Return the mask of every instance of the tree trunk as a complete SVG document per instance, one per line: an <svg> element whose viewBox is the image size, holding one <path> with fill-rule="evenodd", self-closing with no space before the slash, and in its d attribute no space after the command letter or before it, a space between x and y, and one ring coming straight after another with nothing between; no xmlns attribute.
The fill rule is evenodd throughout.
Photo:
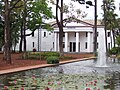
<svg viewBox="0 0 120 90"><path fill-rule="evenodd" d="M113 36L113 42L115 48L115 35L114 30L112 30Z"/></svg>
<svg viewBox="0 0 120 90"><path fill-rule="evenodd" d="M63 0L61 0L61 7L60 16L60 20L61 24L59 25L61 25L60 30L59 36L60 36L59 40L60 44L59 42L60 48L61 57L63 54Z"/></svg>
<svg viewBox="0 0 120 90"><path fill-rule="evenodd" d="M22 28L21 26L21 31L20 42L19 48L19 52L22 52L22 46L23 36L22 32Z"/></svg>
<svg viewBox="0 0 120 90"><path fill-rule="evenodd" d="M111 43L111 49L112 47L113 42L112 39L112 35L114 34L111 34L112 33L110 29L110 35Z"/></svg>
<svg viewBox="0 0 120 90"><path fill-rule="evenodd" d="M25 37L26 33L26 19L27 15L26 6L26 0L24 0L24 8L23 21L23 34L24 46L24 52L26 52L26 35Z"/></svg>
<svg viewBox="0 0 120 90"><path fill-rule="evenodd" d="M94 26L94 52L96 55L97 49L97 0L95 0L95 5L94 10L95 8L94 12L95 10L94 17L95 18L94 21L95 19Z"/></svg>
<svg viewBox="0 0 120 90"><path fill-rule="evenodd" d="M9 7L8 0L4 0L5 6L5 11L4 18L5 22L4 35L4 61L5 59L7 63L11 63L11 59L10 46L10 16Z"/></svg>
<svg viewBox="0 0 120 90"><path fill-rule="evenodd" d="M61 0L61 4L60 15L60 20L59 22L58 15L59 17L58 12L59 4L59 0L57 0L56 7L56 19L59 30L59 49L60 55L63 55L63 0Z"/></svg>
<svg viewBox="0 0 120 90"><path fill-rule="evenodd" d="M24 42L24 52L26 52L26 38L25 33L26 35L25 31L25 27L24 30L24 34L23 38Z"/></svg>

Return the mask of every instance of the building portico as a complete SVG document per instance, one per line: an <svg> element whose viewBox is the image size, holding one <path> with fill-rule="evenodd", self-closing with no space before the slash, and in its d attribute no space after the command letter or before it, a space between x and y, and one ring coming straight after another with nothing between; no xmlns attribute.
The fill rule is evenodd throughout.
<svg viewBox="0 0 120 90"><path fill-rule="evenodd" d="M79 32L81 31L77 32L76 31L74 32L64 32L63 41L63 51L66 52L92 52L93 50L91 46L92 42L90 41L93 41L93 38L91 38L92 34L92 32ZM54 46L55 44L54 48L55 46L55 51L58 51L59 49L59 38L58 40L59 36L59 33L55 32L55 42Z"/></svg>

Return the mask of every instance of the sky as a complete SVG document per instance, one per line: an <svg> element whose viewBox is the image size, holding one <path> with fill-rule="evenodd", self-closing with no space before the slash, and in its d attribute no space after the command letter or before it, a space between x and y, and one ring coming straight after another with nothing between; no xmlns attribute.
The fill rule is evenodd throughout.
<svg viewBox="0 0 120 90"><path fill-rule="evenodd" d="M80 10L85 11L86 14L87 12L87 16L84 18L82 19L94 19L94 6L92 6L88 8L87 9L85 5L82 5L77 2L72 2L75 7L75 8L79 8ZM102 19L103 12L101 8L101 6L103 2L103 0L97 0L97 11L98 19ZM115 2L115 4L116 8L115 13L119 15L118 17L120 17L119 13L120 14L119 6L120 0L114 0ZM71 1L72 0L63 0L65 4L69 4ZM55 6L51 6L54 8L52 9L54 14L55 16ZM93 3L94 5L94 0L91 0ZM87 1L88 0L86 0L86 1Z"/></svg>

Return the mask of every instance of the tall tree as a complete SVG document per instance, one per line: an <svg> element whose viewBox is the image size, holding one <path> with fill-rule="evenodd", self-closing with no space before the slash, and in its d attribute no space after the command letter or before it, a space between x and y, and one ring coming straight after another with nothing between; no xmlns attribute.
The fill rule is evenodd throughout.
<svg viewBox="0 0 120 90"><path fill-rule="evenodd" d="M116 18L117 14L115 14L114 9L115 11L115 7L114 0L103 0L103 3L102 8L104 12L103 18L104 16L103 21L105 29L105 33L106 43L106 54L107 52L107 30L111 30L113 34L113 35L114 47L115 45L115 40L114 36L115 38L114 33L114 29L115 29L117 25L116 22L117 24Z"/></svg>
<svg viewBox="0 0 120 90"><path fill-rule="evenodd" d="M0 50L1 52L4 41L4 20L3 22L2 17L0 17Z"/></svg>
<svg viewBox="0 0 120 90"><path fill-rule="evenodd" d="M9 63L11 63L11 59L10 48L10 43L11 39L10 34L10 14L13 9L16 8L16 4L21 0L15 0L17 1L12 0L12 1L7 0L3 0L4 4L4 25L5 23L4 32L4 60L5 60ZM12 5L11 7L11 2L12 3L15 3L13 4Z"/></svg>
<svg viewBox="0 0 120 90"><path fill-rule="evenodd" d="M48 7L47 0L37 0L37 2L36 2L33 0L1 0L2 3L0 3L1 4L3 4L3 6L2 10L4 13L3 17L4 23L4 27L5 25L4 30L4 60L5 60L9 63L11 63L11 51L10 47L12 46L11 43L12 43L11 38L12 33L14 30L16 34L17 32L13 29L17 28L18 26L18 30L23 30L24 30L24 32L24 34L23 32L23 31L21 33L22 33L21 37L24 37L24 42L27 35L31 35L31 33L26 35L26 33L25 35L26 30L31 30L32 32L36 30L37 27L38 29L38 25L36 28L36 24L37 24L41 25L40 24L44 23L44 26L42 27L46 27L49 28L49 25L43 22L42 19L48 19L53 17L51 10L52 9ZM26 4L26 9L25 9L24 5L25 7L24 1L28 2ZM13 15L17 15L15 17L11 16ZM24 51L25 49L27 47L24 47ZM13 18L14 20L14 21L12 20ZM18 9L21 8L20 10ZM24 19L23 17L24 15ZM14 40L16 40L15 38ZM24 46L26 46L25 44ZM16 24L16 27L15 26Z"/></svg>
<svg viewBox="0 0 120 90"><path fill-rule="evenodd" d="M63 54L63 0L61 0L61 4L59 8L59 0L56 0L56 18L57 24L59 28L59 49L61 54ZM59 15L58 10L60 7L60 21L58 17L59 16L58 13Z"/></svg>
<svg viewBox="0 0 120 90"><path fill-rule="evenodd" d="M71 2L69 5L65 5L63 2L63 0L56 0L56 4L53 0L51 0L51 3L55 5L56 5L56 19L57 25L59 29L59 51L61 54L62 56L63 54L63 27L66 25L63 25L63 22L69 22L73 20L75 21L76 19L76 23L78 19L75 18L79 18L82 17L83 18L87 15L85 13L81 13L83 12L79 9L77 9L75 10L73 5ZM67 17L68 18L64 18L63 15L64 13Z"/></svg>
<svg viewBox="0 0 120 90"><path fill-rule="evenodd" d="M20 53L22 50L22 43L24 40L24 51L26 51L26 36L29 36L33 34L36 29L40 28L41 24L42 26L42 28L51 29L50 25L44 22L45 19L48 19L53 18L52 11L51 12L51 7L48 7L47 0L41 0L31 1L25 0L24 3L23 11L22 9L20 14L19 18L20 16L21 29L21 33L20 48ZM32 32L27 34L26 35L26 31L29 30Z"/></svg>

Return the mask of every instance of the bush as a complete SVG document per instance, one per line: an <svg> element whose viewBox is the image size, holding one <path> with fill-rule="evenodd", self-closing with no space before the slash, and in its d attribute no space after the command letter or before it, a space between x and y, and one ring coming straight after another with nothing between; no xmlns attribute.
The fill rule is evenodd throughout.
<svg viewBox="0 0 120 90"><path fill-rule="evenodd" d="M117 47L113 47L113 48L109 50L109 54L111 55L111 54L115 55L119 53L119 48Z"/></svg>
<svg viewBox="0 0 120 90"><path fill-rule="evenodd" d="M47 63L50 64L55 64L59 63L59 57L55 56L51 56L47 57Z"/></svg>
<svg viewBox="0 0 120 90"><path fill-rule="evenodd" d="M45 60L49 57L54 56L59 58L60 56L59 52L27 52L26 54L21 57L26 57L26 59L32 59L39 60L41 58L43 60Z"/></svg>
<svg viewBox="0 0 120 90"><path fill-rule="evenodd" d="M37 60L40 59L40 52L26 52L26 54L23 54L22 57L27 57L26 58L27 59L33 59ZM23 59L24 59L24 58L23 58Z"/></svg>
<svg viewBox="0 0 120 90"><path fill-rule="evenodd" d="M56 56L56 57L60 57L60 53L58 52L44 52L44 54L43 52L41 56L45 58L43 59L47 59L47 57Z"/></svg>

